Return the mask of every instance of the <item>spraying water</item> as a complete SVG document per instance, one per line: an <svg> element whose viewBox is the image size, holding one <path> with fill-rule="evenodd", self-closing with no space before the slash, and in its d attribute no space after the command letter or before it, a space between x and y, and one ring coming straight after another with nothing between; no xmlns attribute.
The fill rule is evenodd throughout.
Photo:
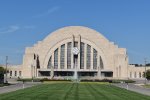
<svg viewBox="0 0 150 100"><path fill-rule="evenodd" d="M72 51L74 55L74 71L73 80L74 82L78 82L78 77L77 68L77 64L78 60L76 59L78 59L79 49L77 47L73 47L73 51Z"/></svg>
<svg viewBox="0 0 150 100"><path fill-rule="evenodd" d="M78 82L78 78L77 65L77 59L75 59L74 67L74 71L73 80L74 82Z"/></svg>

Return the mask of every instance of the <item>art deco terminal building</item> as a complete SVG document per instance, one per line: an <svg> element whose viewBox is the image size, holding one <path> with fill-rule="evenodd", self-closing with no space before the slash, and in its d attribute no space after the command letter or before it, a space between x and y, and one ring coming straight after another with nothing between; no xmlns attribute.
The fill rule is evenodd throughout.
<svg viewBox="0 0 150 100"><path fill-rule="evenodd" d="M127 53L125 48L120 48L112 42L111 42L105 38L102 34L92 29L86 27L80 26L68 26L70 27L65 27L57 30L49 34L44 40L37 43L32 47L27 47L23 58L23 64L18 67L11 67L10 70L10 76L13 76L25 78L33 78L31 77L38 78L65 78L72 77L74 73L75 69L76 70L79 78L86 78L84 77L93 78L104 78L108 77L113 78L127 78L129 75L130 71L128 67L128 58ZM131 69L134 71L132 67Z"/></svg>

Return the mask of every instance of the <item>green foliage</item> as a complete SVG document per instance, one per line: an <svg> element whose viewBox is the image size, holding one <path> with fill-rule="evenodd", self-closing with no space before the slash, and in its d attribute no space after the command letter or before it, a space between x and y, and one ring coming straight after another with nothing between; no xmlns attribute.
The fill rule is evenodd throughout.
<svg viewBox="0 0 150 100"><path fill-rule="evenodd" d="M5 73L5 69L2 67L0 67L0 73Z"/></svg>
<svg viewBox="0 0 150 100"><path fill-rule="evenodd" d="M136 81L130 80L112 80L112 83L134 83Z"/></svg>
<svg viewBox="0 0 150 100"><path fill-rule="evenodd" d="M150 70L147 70L146 72L146 76L147 80L150 80ZM145 76L145 71L143 74L144 78Z"/></svg>
<svg viewBox="0 0 150 100"><path fill-rule="evenodd" d="M13 92L2 94L0 96L0 100L150 100L150 96L143 95L138 93L129 91L125 89L123 89L110 85L93 83L85 82L84 84L80 83L62 83L54 82L56 83L44 84L40 85L29 88L24 89Z"/></svg>
<svg viewBox="0 0 150 100"><path fill-rule="evenodd" d="M0 83L3 83L5 70L3 67L0 67Z"/></svg>
<svg viewBox="0 0 150 100"><path fill-rule="evenodd" d="M52 81L72 81L70 80L58 79L54 79L42 78L33 78L35 79L30 78L26 78L24 79L18 79L17 81L32 82L31 81L33 80L35 82L39 82Z"/></svg>

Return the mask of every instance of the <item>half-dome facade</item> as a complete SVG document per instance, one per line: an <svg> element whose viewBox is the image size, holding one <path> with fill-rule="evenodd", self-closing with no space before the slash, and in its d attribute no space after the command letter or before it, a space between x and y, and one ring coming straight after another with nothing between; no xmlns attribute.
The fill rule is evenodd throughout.
<svg viewBox="0 0 150 100"><path fill-rule="evenodd" d="M53 32L42 41L40 41L32 47L27 47L25 51L25 54L23 58L22 73L22 77L27 78L35 77L38 78L44 78L42 77L51 78L62 78L71 77L74 75L74 71L76 70L78 75L78 77L103 78L107 77L114 78L127 78L128 57L127 56L126 49L124 48L118 48L118 46L108 40L100 33L92 29L86 27L80 26L68 26L70 27L65 27L57 30Z"/></svg>

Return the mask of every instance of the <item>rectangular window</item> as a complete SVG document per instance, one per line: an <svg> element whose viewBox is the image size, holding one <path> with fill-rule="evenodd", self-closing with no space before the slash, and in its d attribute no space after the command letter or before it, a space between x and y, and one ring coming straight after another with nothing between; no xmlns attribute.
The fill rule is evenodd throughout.
<svg viewBox="0 0 150 100"><path fill-rule="evenodd" d="M15 76L17 76L17 71L15 71Z"/></svg>
<svg viewBox="0 0 150 100"><path fill-rule="evenodd" d="M71 69L71 53L72 43L70 42L68 43L67 44L67 69Z"/></svg>
<svg viewBox="0 0 150 100"><path fill-rule="evenodd" d="M93 69L97 69L97 52L94 48L93 51Z"/></svg>
<svg viewBox="0 0 150 100"><path fill-rule="evenodd" d="M86 62L87 66L87 69L90 69L91 65L91 46L87 44L87 55L86 53L87 58Z"/></svg>
<svg viewBox="0 0 150 100"><path fill-rule="evenodd" d="M49 60L47 68L50 69L52 65L52 55Z"/></svg>
<svg viewBox="0 0 150 100"><path fill-rule="evenodd" d="M57 48L54 52L54 69L58 69L58 50Z"/></svg>
<svg viewBox="0 0 150 100"><path fill-rule="evenodd" d="M80 69L84 69L84 43L81 42L80 55L81 59L80 57L80 62L81 66L80 64Z"/></svg>
<svg viewBox="0 0 150 100"><path fill-rule="evenodd" d="M12 76L12 71L10 71L10 76Z"/></svg>
<svg viewBox="0 0 150 100"><path fill-rule="evenodd" d="M61 69L64 69L65 63L65 44L63 44L62 46L61 44L61 48L60 61L60 65Z"/></svg>

